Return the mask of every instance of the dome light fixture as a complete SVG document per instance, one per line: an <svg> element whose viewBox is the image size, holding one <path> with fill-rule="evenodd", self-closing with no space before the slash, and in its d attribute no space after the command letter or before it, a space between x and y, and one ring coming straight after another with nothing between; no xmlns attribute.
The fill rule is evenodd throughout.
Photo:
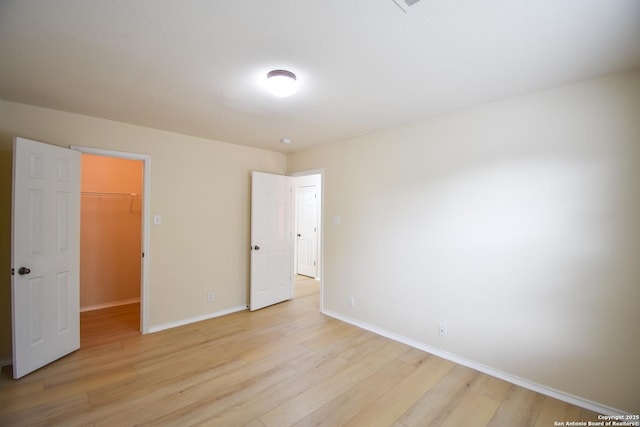
<svg viewBox="0 0 640 427"><path fill-rule="evenodd" d="M295 74L286 70L273 70L267 73L267 77L266 86L270 93L278 97L288 97L297 91L298 86Z"/></svg>

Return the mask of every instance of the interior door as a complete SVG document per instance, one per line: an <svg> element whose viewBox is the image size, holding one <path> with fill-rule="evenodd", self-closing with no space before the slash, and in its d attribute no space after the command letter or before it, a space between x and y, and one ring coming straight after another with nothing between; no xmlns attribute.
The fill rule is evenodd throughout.
<svg viewBox="0 0 640 427"><path fill-rule="evenodd" d="M252 172L251 206L251 274L250 297L250 310L255 310L290 299L293 295L292 266L292 221L291 217L292 201L292 181L291 177L258 172Z"/></svg>
<svg viewBox="0 0 640 427"><path fill-rule="evenodd" d="M12 279L13 377L19 378L79 348L80 344L79 317L80 169L80 152L16 137L14 141L12 215Z"/></svg>
<svg viewBox="0 0 640 427"><path fill-rule="evenodd" d="M299 187L296 192L297 232L296 231L297 247L297 273L303 275L311 277L317 277L317 257L318 241L317 237L318 233L317 227L318 223L317 206L317 185Z"/></svg>

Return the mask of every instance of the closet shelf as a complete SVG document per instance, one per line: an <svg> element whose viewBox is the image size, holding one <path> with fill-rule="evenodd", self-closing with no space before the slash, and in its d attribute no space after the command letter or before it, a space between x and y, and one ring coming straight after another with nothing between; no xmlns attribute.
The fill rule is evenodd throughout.
<svg viewBox="0 0 640 427"><path fill-rule="evenodd" d="M81 195L82 197L102 199L113 199L130 200L129 211L131 214L133 211L133 204L134 200L142 200L142 194L138 193L118 192L99 192L85 191L81 191Z"/></svg>
<svg viewBox="0 0 640 427"><path fill-rule="evenodd" d="M143 195L139 193L117 192L102 192L82 191L81 194L82 197L110 198L133 199L141 199Z"/></svg>

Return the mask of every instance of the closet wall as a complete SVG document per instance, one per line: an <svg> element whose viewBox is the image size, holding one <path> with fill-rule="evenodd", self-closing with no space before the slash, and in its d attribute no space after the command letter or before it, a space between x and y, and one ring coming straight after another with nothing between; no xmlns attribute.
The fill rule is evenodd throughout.
<svg viewBox="0 0 640 427"><path fill-rule="evenodd" d="M80 310L88 310L138 301L140 297L141 260L141 223L143 180L143 161L82 154L81 239L80 276Z"/></svg>

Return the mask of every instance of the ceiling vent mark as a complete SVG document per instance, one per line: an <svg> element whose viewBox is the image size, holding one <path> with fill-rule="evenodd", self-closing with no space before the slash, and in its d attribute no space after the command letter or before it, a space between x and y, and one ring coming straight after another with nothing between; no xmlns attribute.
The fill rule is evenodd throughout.
<svg viewBox="0 0 640 427"><path fill-rule="evenodd" d="M420 1L421 0L393 0L396 5L406 13L410 7L414 5Z"/></svg>

